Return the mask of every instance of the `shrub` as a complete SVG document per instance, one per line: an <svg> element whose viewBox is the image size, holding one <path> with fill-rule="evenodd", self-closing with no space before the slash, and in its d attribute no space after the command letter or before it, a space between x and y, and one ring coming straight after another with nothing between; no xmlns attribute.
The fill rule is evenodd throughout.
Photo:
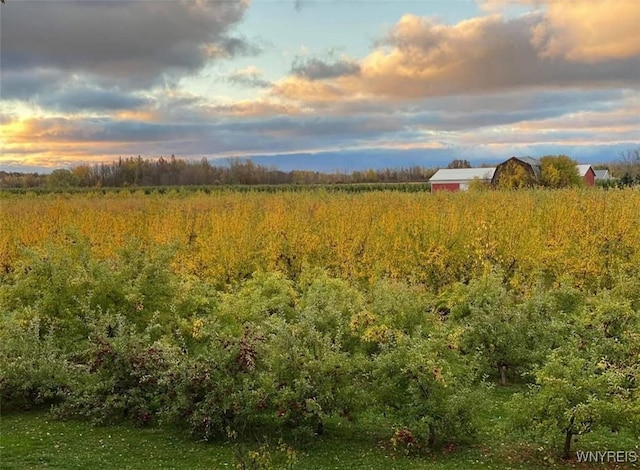
<svg viewBox="0 0 640 470"><path fill-rule="evenodd" d="M334 341L341 342L347 350L358 345L356 340L352 337L349 326L351 318L356 314L365 310L364 296L357 290L352 287L345 281L329 277L323 270L310 270L301 274L297 287L302 291L296 308L299 321L306 323L329 337Z"/></svg>
<svg viewBox="0 0 640 470"><path fill-rule="evenodd" d="M137 333L121 319L108 335L97 334L92 336L88 351L84 355L84 372L57 411L59 416L82 416L87 417L98 423L112 423L122 421L130 421L138 425L149 425L156 421L158 413L166 407L167 393L167 378L175 361L179 356L174 348L158 342L153 343L145 336Z"/></svg>
<svg viewBox="0 0 640 470"><path fill-rule="evenodd" d="M324 421L331 416L338 416L352 419L362 407L366 399L364 390L367 386L362 375L366 368L366 360L358 354L345 351L340 341L335 339L332 334L321 332L305 318L299 322L291 324L284 324L268 336L266 363L270 398L269 402L282 426L308 434L322 434L324 430Z"/></svg>
<svg viewBox="0 0 640 470"><path fill-rule="evenodd" d="M228 430L238 433L243 437L252 430L257 431L264 427L268 413L268 396L260 380L260 373L264 368L263 363L262 336L255 333L248 324L239 337L213 337L197 357L186 357L176 363L167 380L167 396L169 403L163 413L163 419L186 429L193 435L206 440L225 437Z"/></svg>
<svg viewBox="0 0 640 470"><path fill-rule="evenodd" d="M21 264L0 288L0 307L23 316L26 320L35 311L40 319L40 328L45 332L49 330L71 350L90 333L90 323L102 315L119 314L126 316L130 324L136 325L141 332L155 315L161 314L168 331L176 324L175 311L170 309L177 290L177 278L170 269L172 250L168 247L160 247L151 251L144 250L136 240L131 241L114 260L98 260L92 255L89 240L69 230L65 244L58 246L50 245L41 252L31 251Z"/></svg>
<svg viewBox="0 0 640 470"><path fill-rule="evenodd" d="M374 402L382 406L383 410L395 419L395 437L398 438L398 430L404 430L402 435L411 436L411 443L416 448L434 448L450 442L462 442L474 437L477 428L476 421L476 414L482 402L478 387L473 388L474 374L457 352L435 337L426 337L400 341L397 345L386 345L374 360L373 371L374 383L373 388Z"/></svg>
<svg viewBox="0 0 640 470"><path fill-rule="evenodd" d="M546 341L544 331L547 326L546 319L536 312L518 304L511 293L503 286L500 276L495 273L473 280L467 284L458 284L443 295L444 302L439 308L449 313L445 315L445 324L449 332L451 343L460 349L461 353L473 359L483 374L500 379L502 385L506 384L509 377L513 378L529 371L539 358L538 349L546 347Z"/></svg>
<svg viewBox="0 0 640 470"><path fill-rule="evenodd" d="M244 323L251 322L257 324L263 323L271 316L278 316L284 318L291 318L294 313L294 307L296 299L296 294L291 281L287 279L280 273L255 273L252 278L241 283L236 289L222 295L218 315L222 322L234 333L239 333Z"/></svg>
<svg viewBox="0 0 640 470"><path fill-rule="evenodd" d="M50 334L43 334L40 327L40 321L35 317L26 324L9 321L4 322L0 331L0 400L3 412L15 408L25 409L52 404L60 402L73 384L73 373L68 362L55 345Z"/></svg>
<svg viewBox="0 0 640 470"><path fill-rule="evenodd" d="M536 383L528 393L518 394L511 400L515 411L512 422L515 428L526 430L540 439L563 440L563 458L569 459L574 436L585 434L597 428L618 429L625 427L638 428L639 393L629 386L625 371L602 360L597 360L584 353L575 353L580 350L575 343L554 351L548 361L536 374Z"/></svg>

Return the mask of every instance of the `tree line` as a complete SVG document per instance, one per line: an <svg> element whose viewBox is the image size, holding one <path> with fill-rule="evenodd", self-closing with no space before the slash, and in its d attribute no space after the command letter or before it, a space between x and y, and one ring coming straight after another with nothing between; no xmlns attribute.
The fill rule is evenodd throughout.
<svg viewBox="0 0 640 470"><path fill-rule="evenodd" d="M218 185L331 184L389 183L427 182L437 169L417 166L395 168L373 169L349 172L325 172L302 170L282 171L273 166L264 166L247 159L230 158L223 164L213 164L205 158L198 161L185 160L172 155L168 158L149 159L142 156L122 158L110 163L81 164L69 169L58 169L49 174L29 173L0 171L0 188L27 188L118 187ZM575 169L576 161L566 156L546 156L541 158L543 178L539 183L549 187L565 187L578 184L580 179ZM640 147L622 153L619 159L608 165L594 165L595 169L609 168L616 179L605 184L609 186L629 186L640 184ZM469 160L453 159L446 168L472 168Z"/></svg>
<svg viewBox="0 0 640 470"><path fill-rule="evenodd" d="M33 173L12 173L0 171L0 188L28 188L49 187L53 188L76 187L119 187L142 186L229 185L282 184L333 184L346 183L425 182L434 174L435 170L417 166L402 168L371 169L363 171L325 173L316 171L296 170L287 172L255 163L250 160L230 158L224 165L214 165L205 158L195 162L178 158L173 155L169 158L149 159L139 157L119 158L116 162L91 165L85 164L78 165L70 169L58 169L48 175Z"/></svg>

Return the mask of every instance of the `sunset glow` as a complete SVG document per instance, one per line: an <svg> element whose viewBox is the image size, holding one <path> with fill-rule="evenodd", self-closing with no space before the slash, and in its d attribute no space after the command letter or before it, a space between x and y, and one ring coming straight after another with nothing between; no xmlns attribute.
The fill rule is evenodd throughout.
<svg viewBox="0 0 640 470"><path fill-rule="evenodd" d="M198 1L130 0L123 1L9 0L1 6L0 169L11 171L45 170L138 155L150 158L174 154L183 158L255 157L278 166L308 168L313 153L316 167L324 154L344 153L343 168L403 166L409 162L429 166L440 166L457 157L479 164L497 161L515 155L567 154L578 161L595 163L615 160L623 151L640 146L640 3L636 0L558 0L380 1Z"/></svg>

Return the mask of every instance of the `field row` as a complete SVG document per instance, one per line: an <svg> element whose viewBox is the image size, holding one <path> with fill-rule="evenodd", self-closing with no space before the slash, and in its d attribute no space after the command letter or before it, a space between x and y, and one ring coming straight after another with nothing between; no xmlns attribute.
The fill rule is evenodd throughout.
<svg viewBox="0 0 640 470"><path fill-rule="evenodd" d="M371 282L384 277L429 285L436 289L458 280L469 279L498 266L512 287L528 286L542 277L550 282L568 274L581 287L605 287L615 273L640 265L640 192L632 190L614 191L571 191L494 192L471 194L404 194L400 193L332 194L321 191L273 194L155 195L124 194L57 196L46 199L35 197L15 197L3 200L0 215L0 265L9 272L21 258L24 248L40 248L48 243L65 244L73 233L88 237L94 255L102 259L111 258L130 241L137 240L141 248L171 243L176 249L175 270L200 276L220 285L246 278L256 271L281 271L294 279L304 267L322 267L332 275L351 280Z"/></svg>

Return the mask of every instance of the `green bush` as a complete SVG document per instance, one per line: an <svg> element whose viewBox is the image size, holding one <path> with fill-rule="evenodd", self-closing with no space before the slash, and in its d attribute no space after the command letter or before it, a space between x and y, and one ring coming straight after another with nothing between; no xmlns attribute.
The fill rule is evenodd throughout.
<svg viewBox="0 0 640 470"><path fill-rule="evenodd" d="M544 363L549 352L571 336L575 330L577 320L584 312L586 294L566 284L548 288L541 284L525 296L507 289L499 271L473 279L468 283L454 284L444 291L435 307L449 335L450 344L455 345L482 374L505 385L509 382L530 382L534 380L533 372Z"/></svg>
<svg viewBox="0 0 640 470"><path fill-rule="evenodd" d="M113 260L98 260L92 255L89 240L70 231L63 246L51 245L42 252L31 252L18 268L0 285L0 307L14 314L19 320L28 322L35 314L40 320L40 327L44 332L51 331L64 348L73 349L89 335L91 322L105 315L122 315L141 331L157 316L161 316L167 333L177 324L178 310L175 301L179 288L178 278L171 270L172 251L170 247L157 247L152 250L146 249L134 240L120 252L119 257Z"/></svg>
<svg viewBox="0 0 640 470"><path fill-rule="evenodd" d="M332 415L351 419L362 409L362 405L366 400L366 395L362 392L368 387L364 375L367 365L366 359L359 354L346 351L341 342L330 334L322 332L304 317L300 322L282 325L276 330L272 331L268 338L266 363L268 382L272 387L269 391L269 403L282 426L302 432L320 434L324 433L324 421Z"/></svg>
<svg viewBox="0 0 640 470"><path fill-rule="evenodd" d="M475 379L474 373L457 351L449 347L440 338L432 337L406 339L394 344L385 345L379 355L375 357L373 368L374 383L371 391L373 400L387 414L393 417L396 423L395 442L401 441L405 444L412 444L416 449L437 447L452 442L463 442L474 437L477 430L476 415L482 404L480 388L473 386Z"/></svg>
<svg viewBox="0 0 640 470"><path fill-rule="evenodd" d="M110 331L108 335L103 335L101 326L90 338L88 350L78 359L82 365L84 372L78 379L73 389L69 391L64 402L57 409L58 416L82 416L102 424L129 421L139 425L150 425L157 421L158 413L167 406L167 383L174 363L179 359L180 355L175 348L162 343L150 341L149 336L139 334L120 319Z"/></svg>
<svg viewBox="0 0 640 470"><path fill-rule="evenodd" d="M622 427L639 429L640 396L635 386L630 387L626 371L596 358L590 358L588 353L575 353L580 350L578 344L571 344L552 352L546 364L536 373L536 382L528 393L515 395L511 403L516 411L513 415L513 424L516 429L526 430L539 439L559 443L558 447L562 446L562 457L569 459L574 437L588 433L598 428L618 431ZM637 377L637 368L633 384Z"/></svg>
<svg viewBox="0 0 640 470"><path fill-rule="evenodd" d="M448 286L436 295L423 286L387 280L361 286L332 277L321 269L302 269L294 280L281 273L261 272L220 292L205 278L175 275L171 247L146 247L134 240L112 260L97 260L87 240L71 234L64 246L31 253L19 268L0 278L0 397L4 410L56 404L57 415L81 417L101 423L128 421L140 425L175 424L201 439L228 439L231 433L244 443L274 433L302 439L321 434L343 419L371 418L388 433L395 448L415 452L472 440L478 428L477 413L483 406L484 378L531 382L531 391L515 399L520 428L553 439L580 434L598 426L613 428L640 426L634 416L640 416L640 291L635 270L612 275L610 287L589 293L561 280L517 292L506 287L500 271Z"/></svg>
<svg viewBox="0 0 640 470"><path fill-rule="evenodd" d="M516 395L512 403L517 411L514 415L513 425L528 432L539 439L553 441L563 440L562 451L563 458L569 458L574 437L588 433L598 428L617 432L620 428L628 428L640 433L640 318L633 308L633 298L625 298L619 292L629 292L626 285L622 290L604 290L587 299L571 324L571 334L559 340L543 363L536 370L535 381L528 393Z"/></svg>
<svg viewBox="0 0 640 470"><path fill-rule="evenodd" d="M67 360L60 350L56 347L51 335L42 333L38 318L34 317L27 323L8 321L3 322L0 332L0 400L3 412L16 408L25 409L57 403L63 400L66 394L74 386L74 373Z"/></svg>
<svg viewBox="0 0 640 470"><path fill-rule="evenodd" d="M255 332L247 325L239 337L220 336L211 338L205 348L195 357L185 357L176 362L168 377L166 395L169 402L163 412L163 419L186 429L193 435L206 440L225 437L229 430L244 436L252 430L258 431L268 423L269 407L267 389L261 381L261 373L264 369L263 348L263 337Z"/></svg>
<svg viewBox="0 0 640 470"><path fill-rule="evenodd" d="M380 323L391 329L408 335L412 335L421 328L425 327L429 322L430 300L424 291L417 287L410 287L401 282L379 281L371 289L368 296L367 308L378 318Z"/></svg>
<svg viewBox="0 0 640 470"><path fill-rule="evenodd" d="M291 281L287 279L280 273L261 273L255 273L252 278L242 282L235 290L222 294L218 312L218 316L224 326L236 334L240 332L244 323L249 322L259 324L268 320L270 316L276 316L284 318L291 318L294 314L294 306L297 299L297 294Z"/></svg>
<svg viewBox="0 0 640 470"><path fill-rule="evenodd" d="M302 291L296 307L298 320L304 322L326 335L333 341L342 343L346 349L351 350L357 347L359 342L350 332L350 322L353 316L365 310L365 302L363 294L352 287L345 281L330 277L326 272L319 270L310 270L302 273L298 282L298 288Z"/></svg>

